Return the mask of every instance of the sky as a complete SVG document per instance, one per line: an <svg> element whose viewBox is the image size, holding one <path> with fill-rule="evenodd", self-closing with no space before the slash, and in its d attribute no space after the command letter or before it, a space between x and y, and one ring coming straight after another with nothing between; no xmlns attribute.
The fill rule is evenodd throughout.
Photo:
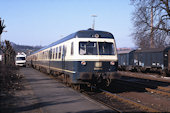
<svg viewBox="0 0 170 113"><path fill-rule="evenodd" d="M133 29L133 25L131 20L132 18L132 14L134 9L132 5L130 5L130 0L0 0L0 15L1 19L3 19L6 26L4 30L8 32L3 32L2 37L1 35L2 40L8 40L17 44L35 46L40 45L44 46L52 43L70 34L80 30L85 30L92 27L93 21L93 17L90 15L98 15L95 19L95 30L99 30L111 32L114 36L117 44L116 44L118 48L125 47L135 47L134 41L131 36Z"/></svg>

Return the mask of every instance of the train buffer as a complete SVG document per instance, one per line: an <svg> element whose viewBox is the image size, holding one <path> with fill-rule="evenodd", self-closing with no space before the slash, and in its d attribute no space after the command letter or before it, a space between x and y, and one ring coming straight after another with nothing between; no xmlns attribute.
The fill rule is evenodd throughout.
<svg viewBox="0 0 170 113"><path fill-rule="evenodd" d="M31 104L28 106L32 106L32 110L33 109L39 108L42 113L86 113L96 113L101 112L99 113L108 112L113 112L111 109L95 101L68 87L60 83L48 76L38 71L31 68L22 68L21 67L20 72L24 77L28 83L30 85L34 95L35 96L34 99L36 99L36 103L32 103L32 105ZM25 101L30 101L30 99L25 99Z"/></svg>

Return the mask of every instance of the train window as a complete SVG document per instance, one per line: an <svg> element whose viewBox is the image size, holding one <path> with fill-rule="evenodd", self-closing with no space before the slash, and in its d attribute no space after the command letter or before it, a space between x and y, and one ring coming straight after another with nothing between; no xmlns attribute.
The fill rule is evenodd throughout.
<svg viewBox="0 0 170 113"><path fill-rule="evenodd" d="M50 53L50 59L52 59L53 55L53 50L51 48Z"/></svg>
<svg viewBox="0 0 170 113"><path fill-rule="evenodd" d="M42 52L38 54L38 59L43 59L41 58L42 56Z"/></svg>
<svg viewBox="0 0 170 113"><path fill-rule="evenodd" d="M48 59L48 51L46 51L46 59Z"/></svg>
<svg viewBox="0 0 170 113"><path fill-rule="evenodd" d="M80 55L97 55L97 42L80 42L79 45L79 51Z"/></svg>
<svg viewBox="0 0 170 113"><path fill-rule="evenodd" d="M58 47L56 47L56 57L55 57L57 60L58 51Z"/></svg>
<svg viewBox="0 0 170 113"><path fill-rule="evenodd" d="M62 47L60 45L59 50L59 55L58 57L60 60L61 56L61 51Z"/></svg>
<svg viewBox="0 0 170 113"><path fill-rule="evenodd" d="M50 59L50 51L48 49L47 54L47 59Z"/></svg>
<svg viewBox="0 0 170 113"><path fill-rule="evenodd" d="M47 51L45 51L45 59L47 59Z"/></svg>
<svg viewBox="0 0 170 113"><path fill-rule="evenodd" d="M72 41L71 46L71 55L75 54L74 53L74 43Z"/></svg>
<svg viewBox="0 0 170 113"><path fill-rule="evenodd" d="M114 48L113 43L103 42L99 42L99 55L114 55Z"/></svg>
<svg viewBox="0 0 170 113"><path fill-rule="evenodd" d="M42 54L42 59L44 59L44 51Z"/></svg>
<svg viewBox="0 0 170 113"><path fill-rule="evenodd" d="M38 53L38 60L41 59L42 54L41 56L41 54L43 53Z"/></svg>
<svg viewBox="0 0 170 113"><path fill-rule="evenodd" d="M48 59L48 51L46 51L46 59Z"/></svg>
<svg viewBox="0 0 170 113"><path fill-rule="evenodd" d="M49 59L52 59L52 49L50 49L49 52Z"/></svg>
<svg viewBox="0 0 170 113"><path fill-rule="evenodd" d="M62 53L63 55L61 56L66 56L67 48L64 44L63 47Z"/></svg>
<svg viewBox="0 0 170 113"><path fill-rule="evenodd" d="M55 57L55 48L53 48L53 52L52 55L53 53L53 58L52 59L56 58Z"/></svg>
<svg viewBox="0 0 170 113"><path fill-rule="evenodd" d="M47 59L47 51L45 51L45 59Z"/></svg>

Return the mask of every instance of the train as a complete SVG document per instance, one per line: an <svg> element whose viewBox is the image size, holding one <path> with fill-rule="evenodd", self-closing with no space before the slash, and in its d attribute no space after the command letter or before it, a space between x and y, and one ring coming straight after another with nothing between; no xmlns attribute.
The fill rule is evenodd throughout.
<svg viewBox="0 0 170 113"><path fill-rule="evenodd" d="M114 36L109 32L91 29L86 29L88 30L81 30L71 34L45 47L35 52L28 56L27 57L27 65L35 68L41 71L45 71L48 73L53 74L57 76L62 76L64 80L63 81L69 84L81 85L82 84L98 84L108 86L115 77L117 77L118 61L116 43Z"/></svg>
<svg viewBox="0 0 170 113"><path fill-rule="evenodd" d="M123 51L119 51L118 54L118 70L123 71L128 71L145 72L158 73L162 75L163 76L170 76L170 45L169 47L163 48L157 48L143 49L139 49Z"/></svg>

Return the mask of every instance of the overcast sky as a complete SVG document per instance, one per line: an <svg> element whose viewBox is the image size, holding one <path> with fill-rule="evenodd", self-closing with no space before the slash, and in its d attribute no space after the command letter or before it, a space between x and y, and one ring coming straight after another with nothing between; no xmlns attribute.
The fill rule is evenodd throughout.
<svg viewBox="0 0 170 113"><path fill-rule="evenodd" d="M134 47L134 43L130 35L133 28L131 20L132 13L134 9L132 5L130 5L130 0L0 0L0 17L5 20L5 24L6 26L5 30L7 31L2 34L2 40L8 40L21 45L43 45L41 46L47 45L62 38L63 37L68 35L79 30L87 29L92 27L93 20L94 19L90 16L94 14L98 16L94 20L96 20L95 27L96 30L101 30L111 32L114 36L116 40L118 48L123 47Z"/></svg>

